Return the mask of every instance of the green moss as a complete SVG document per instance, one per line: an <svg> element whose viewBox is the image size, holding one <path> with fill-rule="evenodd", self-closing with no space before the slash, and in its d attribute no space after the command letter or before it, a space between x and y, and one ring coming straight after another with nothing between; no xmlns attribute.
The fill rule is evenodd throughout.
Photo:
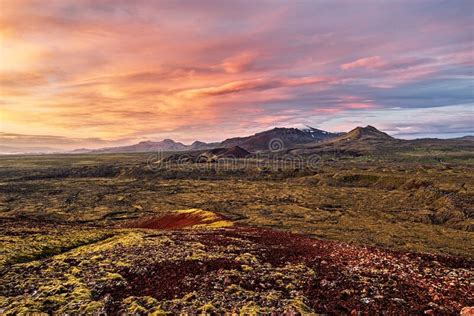
<svg viewBox="0 0 474 316"><path fill-rule="evenodd" d="M181 298L182 301L189 301L194 300L197 296L196 292L192 292L188 293Z"/></svg>
<svg viewBox="0 0 474 316"><path fill-rule="evenodd" d="M135 315L164 315L166 314L161 308L158 301L154 298L149 296L135 297L137 296L130 296L122 301L122 305L130 314Z"/></svg>
<svg viewBox="0 0 474 316"><path fill-rule="evenodd" d="M303 298L296 298L291 302L290 306L294 308L297 313L303 315L316 315L313 310L304 303Z"/></svg>
<svg viewBox="0 0 474 316"><path fill-rule="evenodd" d="M253 271L253 268L251 266L245 265L241 265L241 267L244 272L248 272Z"/></svg>
<svg viewBox="0 0 474 316"><path fill-rule="evenodd" d="M81 306L79 312L90 315L91 314L103 314L104 312L105 307L103 303L101 302L93 301L89 303Z"/></svg>
<svg viewBox="0 0 474 316"><path fill-rule="evenodd" d="M148 316L162 316L167 315L167 313L159 308L155 308L151 310L148 314Z"/></svg>
<svg viewBox="0 0 474 316"><path fill-rule="evenodd" d="M133 315L146 315L148 310L136 302L133 302L128 305L126 310Z"/></svg>
<svg viewBox="0 0 474 316"><path fill-rule="evenodd" d="M207 303L203 305L199 308L200 313L201 312L206 313L211 313L216 311L216 310L215 306L211 303Z"/></svg>
<svg viewBox="0 0 474 316"><path fill-rule="evenodd" d="M259 262L259 261L255 256L250 253L243 253L235 258L235 261L246 264L258 264Z"/></svg>
<svg viewBox="0 0 474 316"><path fill-rule="evenodd" d="M73 266L72 268L71 266L70 273L71 274L75 276L79 276L77 275L81 274L81 270L77 267Z"/></svg>
<svg viewBox="0 0 474 316"><path fill-rule="evenodd" d="M68 230L62 231L59 229L50 229L47 235L40 231L36 231L29 233L28 230L24 231L18 231L19 236L23 233L28 233L26 237L11 236L7 237L2 237L2 249L0 252L0 267L17 263L24 263L54 256L82 246L91 244L109 238L112 234L98 230L95 231L86 229Z"/></svg>
<svg viewBox="0 0 474 316"><path fill-rule="evenodd" d="M244 316L249 316L260 315L262 312L262 308L255 303L253 302L249 302L251 303L248 303L241 308L239 312L239 315Z"/></svg>
<svg viewBox="0 0 474 316"><path fill-rule="evenodd" d="M107 272L104 277L101 278L101 280L123 280L123 278L120 274L116 273L113 273Z"/></svg>

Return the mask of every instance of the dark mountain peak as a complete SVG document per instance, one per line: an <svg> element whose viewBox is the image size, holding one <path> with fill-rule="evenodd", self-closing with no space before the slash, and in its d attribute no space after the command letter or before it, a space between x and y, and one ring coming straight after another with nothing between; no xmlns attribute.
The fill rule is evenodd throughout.
<svg viewBox="0 0 474 316"><path fill-rule="evenodd" d="M282 149L286 148L290 148L298 144L304 144L314 142L318 142L339 136L339 134L332 133L315 129L300 129L296 128L274 127L276 128L257 133L251 136L231 138L227 139L220 144L224 147L231 147L237 145L249 151L268 150L270 142L275 139L278 139L279 143L282 143L283 147Z"/></svg>
<svg viewBox="0 0 474 316"><path fill-rule="evenodd" d="M289 128L279 127L275 127L272 129L268 130L254 134L253 136L271 135L275 136L289 134L295 134L302 133L302 131L296 128Z"/></svg>
<svg viewBox="0 0 474 316"><path fill-rule="evenodd" d="M365 126L367 127L361 127L361 130L365 131L363 132L377 133L386 135L389 135L381 131L375 127L370 125Z"/></svg>
<svg viewBox="0 0 474 316"><path fill-rule="evenodd" d="M357 127L352 130L346 134L342 136L342 138L347 139L352 139L352 140L369 138L372 139L384 139L388 140L394 138L385 133L370 125L365 126L367 127Z"/></svg>
<svg viewBox="0 0 474 316"><path fill-rule="evenodd" d="M305 131L312 132L318 132L329 133L329 132L319 129L313 127L308 125L304 125L306 126L306 128L301 130Z"/></svg>
<svg viewBox="0 0 474 316"><path fill-rule="evenodd" d="M173 141L175 140L169 139L165 139L161 142L167 144L175 144L178 142Z"/></svg>
<svg viewBox="0 0 474 316"><path fill-rule="evenodd" d="M306 126L306 130L318 132L326 132L321 129L316 128L308 125L304 125ZM304 128L303 130L305 130ZM328 133L327 131L326 133Z"/></svg>
<svg viewBox="0 0 474 316"><path fill-rule="evenodd" d="M333 133L319 129L306 125L306 128L302 129L301 130L306 133L311 135L313 139L320 141L325 140L339 136L343 135L345 133Z"/></svg>

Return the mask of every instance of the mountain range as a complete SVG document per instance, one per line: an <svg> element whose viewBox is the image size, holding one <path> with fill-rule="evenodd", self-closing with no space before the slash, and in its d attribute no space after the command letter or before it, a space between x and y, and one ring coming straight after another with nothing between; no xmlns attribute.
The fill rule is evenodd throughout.
<svg viewBox="0 0 474 316"><path fill-rule="evenodd" d="M165 139L161 141L143 141L132 145L94 149L81 148L68 152L73 154L88 153L131 153L164 151L171 152L194 151L208 151L216 149L222 149L239 148L239 150L230 156L242 155L241 149L247 152L255 152L271 150L295 154L305 154L331 152L343 152L357 154L377 151L381 152L394 149L414 150L418 147L447 150L454 147L461 149L474 150L474 136L467 136L449 139L426 138L411 140L397 139L369 125L364 127L357 127L346 133L333 133L308 126L304 128L290 128L278 127L248 136L229 138L221 142L208 143L200 141L195 141L189 145L169 139ZM24 150L5 148L4 152L21 154L26 152ZM43 150L39 147L37 151L29 150L27 152L44 152L55 153L53 149ZM0 152L4 149L0 147Z"/></svg>
<svg viewBox="0 0 474 316"><path fill-rule="evenodd" d="M209 143L198 141L193 142L191 145L186 145L180 142L176 142L170 139L166 139L162 141L144 141L133 145L116 147L110 147L92 150L80 149L72 151L74 153L125 153L144 152L167 151L180 151L203 150L218 148L229 148L237 146L252 152L269 150L269 145L272 140L278 140L279 149L290 148L296 145L312 143L325 141L346 134L344 133L333 133L309 127L303 129L291 128L275 128L255 134L250 136L242 137L229 138L221 142Z"/></svg>

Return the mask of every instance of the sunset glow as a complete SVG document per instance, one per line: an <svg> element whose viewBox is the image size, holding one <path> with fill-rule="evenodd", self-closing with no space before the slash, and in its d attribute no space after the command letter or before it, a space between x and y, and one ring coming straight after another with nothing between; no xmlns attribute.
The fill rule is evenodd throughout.
<svg viewBox="0 0 474 316"><path fill-rule="evenodd" d="M344 131L358 125L370 124L400 137L467 135L474 132L473 36L474 1L458 1L455 7L448 1L375 1L129 1L1 0L0 5L0 143L6 146L42 146L60 149L128 144L139 141L169 138L187 143L197 140L215 141L234 136L242 136L277 126L302 126L306 124L331 131Z"/></svg>

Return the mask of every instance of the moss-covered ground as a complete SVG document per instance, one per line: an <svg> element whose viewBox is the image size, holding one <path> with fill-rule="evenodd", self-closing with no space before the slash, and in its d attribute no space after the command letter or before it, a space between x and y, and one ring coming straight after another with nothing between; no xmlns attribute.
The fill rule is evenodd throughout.
<svg viewBox="0 0 474 316"><path fill-rule="evenodd" d="M220 312L249 313L299 313L328 312L348 313L354 310L363 312L388 311L401 313L430 311L438 313L453 313L472 303L472 283L474 262L457 257L428 255L391 251L342 243L317 240L296 234L245 227L215 228L201 226L193 229L175 230L133 229L113 228L108 231L109 237L102 236L93 243L86 228L68 227L69 234L81 240L87 239L88 243L79 246L75 239L63 240L63 252L45 254L42 259L8 264L2 268L0 295L0 310L7 315L38 313L60 313L112 314L127 313L138 315L173 313L216 313ZM57 227L44 225L43 234L53 239ZM20 228L4 227L3 232L20 232Z"/></svg>

